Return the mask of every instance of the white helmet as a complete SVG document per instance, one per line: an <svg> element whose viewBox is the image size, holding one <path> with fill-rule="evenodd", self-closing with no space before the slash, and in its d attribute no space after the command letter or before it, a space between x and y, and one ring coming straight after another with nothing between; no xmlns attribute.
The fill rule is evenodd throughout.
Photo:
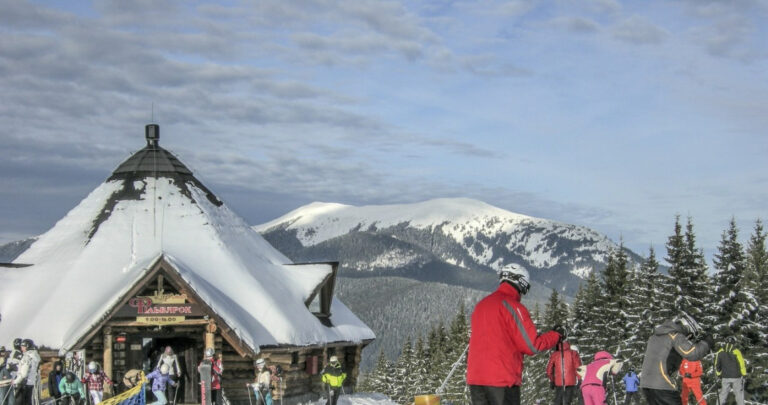
<svg viewBox="0 0 768 405"><path fill-rule="evenodd" d="M256 363L255 363L258 368L262 368L265 364L265 360L266 359L260 358L256 360Z"/></svg>
<svg viewBox="0 0 768 405"><path fill-rule="evenodd" d="M204 353L205 357L213 357L215 352L214 348L210 347L209 347L205 349Z"/></svg>
<svg viewBox="0 0 768 405"><path fill-rule="evenodd" d="M339 362L338 357L334 355L330 357L329 362L331 364L338 364Z"/></svg>
<svg viewBox="0 0 768 405"><path fill-rule="evenodd" d="M680 324L683 328L686 334L691 336L696 337L700 334L701 328L695 319L688 314L684 311L680 311L680 313L675 319L676 322Z"/></svg>
<svg viewBox="0 0 768 405"><path fill-rule="evenodd" d="M164 375L168 374L170 370L170 367L166 364L162 364L160 367L160 373Z"/></svg>
<svg viewBox="0 0 768 405"><path fill-rule="evenodd" d="M515 287L521 295L525 295L530 290L530 277L528 271L523 266L516 264L510 264L505 266L498 271L500 282L507 281Z"/></svg>
<svg viewBox="0 0 768 405"><path fill-rule="evenodd" d="M95 361L91 361L88 365L88 368L90 372L94 372L97 371L98 367L97 363Z"/></svg>

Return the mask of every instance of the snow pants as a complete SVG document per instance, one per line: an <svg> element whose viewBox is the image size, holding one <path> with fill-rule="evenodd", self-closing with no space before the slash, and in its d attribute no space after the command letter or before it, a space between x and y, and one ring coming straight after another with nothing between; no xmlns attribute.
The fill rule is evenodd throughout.
<svg viewBox="0 0 768 405"><path fill-rule="evenodd" d="M567 386L565 387L555 387L555 396L554 405L570 405L576 393L576 386Z"/></svg>
<svg viewBox="0 0 768 405"><path fill-rule="evenodd" d="M605 390L602 385L592 384L588 384L586 385L582 385L582 396L584 400L584 405L605 405Z"/></svg>
<svg viewBox="0 0 768 405"><path fill-rule="evenodd" d="M92 402L93 405L96 405L103 401L103 391L91 390L89 392Z"/></svg>
<svg viewBox="0 0 768 405"><path fill-rule="evenodd" d="M639 392L635 391L632 392L628 391L626 393L624 405L629 405L630 403L634 403L639 405L641 404L641 400Z"/></svg>
<svg viewBox="0 0 768 405"><path fill-rule="evenodd" d="M328 395L329 397L326 403L326 405L336 405L339 397L341 394L341 387L329 387L331 386L327 387Z"/></svg>
<svg viewBox="0 0 768 405"><path fill-rule="evenodd" d="M643 388L644 394L649 405L681 405L681 395L677 391L673 390L660 390L647 388Z"/></svg>
<svg viewBox="0 0 768 405"><path fill-rule="evenodd" d="M470 390L471 404L474 405L520 405L520 386L503 387L499 387L476 385L469 385Z"/></svg>
<svg viewBox="0 0 768 405"><path fill-rule="evenodd" d="M158 390L157 391L153 391L154 396L156 397L156 401L149 404L150 405L166 405L168 401L164 392L165 391Z"/></svg>
<svg viewBox="0 0 768 405"><path fill-rule="evenodd" d="M721 404L725 404L729 393L732 389L735 399L736 403L739 405L744 405L744 393L743 378L723 378L721 381L721 389L719 398Z"/></svg>
<svg viewBox="0 0 768 405"><path fill-rule="evenodd" d="M702 398L703 394L701 387L701 383L699 378L683 378L682 387L682 405L687 405L690 394L693 394L696 401L693 405L706 405L706 400Z"/></svg>

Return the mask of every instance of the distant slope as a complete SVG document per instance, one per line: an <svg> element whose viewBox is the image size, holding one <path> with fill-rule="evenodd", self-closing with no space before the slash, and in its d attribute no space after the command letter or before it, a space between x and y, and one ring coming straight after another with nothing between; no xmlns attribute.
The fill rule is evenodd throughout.
<svg viewBox="0 0 768 405"><path fill-rule="evenodd" d="M619 246L605 236L589 228L513 213L476 200L458 198L433 200L412 204L357 207L331 203L313 203L299 208L277 219L255 227L269 242L294 260L340 260L346 275L396 275L431 281L438 281L476 288L486 285L495 270L509 263L523 264L530 270L532 279L572 296L578 287L579 282L595 270L603 270L608 253ZM628 251L632 259L639 260L640 256Z"/></svg>
<svg viewBox="0 0 768 405"><path fill-rule="evenodd" d="M10 263L25 251L28 249L31 244L38 239L35 237L8 243L4 245L0 245L0 263Z"/></svg>

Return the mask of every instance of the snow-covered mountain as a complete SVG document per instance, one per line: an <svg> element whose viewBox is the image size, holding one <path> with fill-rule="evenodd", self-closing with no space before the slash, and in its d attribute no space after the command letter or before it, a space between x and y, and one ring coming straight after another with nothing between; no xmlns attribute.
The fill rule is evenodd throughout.
<svg viewBox="0 0 768 405"><path fill-rule="evenodd" d="M553 288L572 294L580 281L595 269L600 270L604 267L608 253L619 246L605 236L589 228L510 212L477 200L461 198L431 200L413 204L370 206L356 206L317 202L299 208L279 218L254 228L276 247L294 260L317 260L341 258L343 268L361 273L414 276L425 279L454 281L465 285L472 280L479 282L493 271L509 263L520 263L530 268L533 279ZM630 252L631 257L638 259L637 255Z"/></svg>

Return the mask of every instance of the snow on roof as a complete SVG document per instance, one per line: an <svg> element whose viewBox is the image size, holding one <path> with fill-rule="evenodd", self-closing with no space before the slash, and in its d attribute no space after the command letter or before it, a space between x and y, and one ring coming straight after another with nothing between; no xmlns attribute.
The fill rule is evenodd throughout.
<svg viewBox="0 0 768 405"><path fill-rule="evenodd" d="M196 293L232 328L235 335L255 351L266 345L308 345L339 341L360 341L375 338L373 332L338 300L332 302L331 327L325 327L303 303L331 272L331 265L294 265L223 204L214 204L194 181L188 181L180 187L178 177L146 177L142 181L115 179L104 182L14 261L33 265L23 269L0 269L0 341L9 341L16 337L31 337L39 344L67 350L96 325L124 294L162 258L172 265ZM126 195L127 190L136 194L137 198L121 198L114 204L115 196Z"/></svg>

